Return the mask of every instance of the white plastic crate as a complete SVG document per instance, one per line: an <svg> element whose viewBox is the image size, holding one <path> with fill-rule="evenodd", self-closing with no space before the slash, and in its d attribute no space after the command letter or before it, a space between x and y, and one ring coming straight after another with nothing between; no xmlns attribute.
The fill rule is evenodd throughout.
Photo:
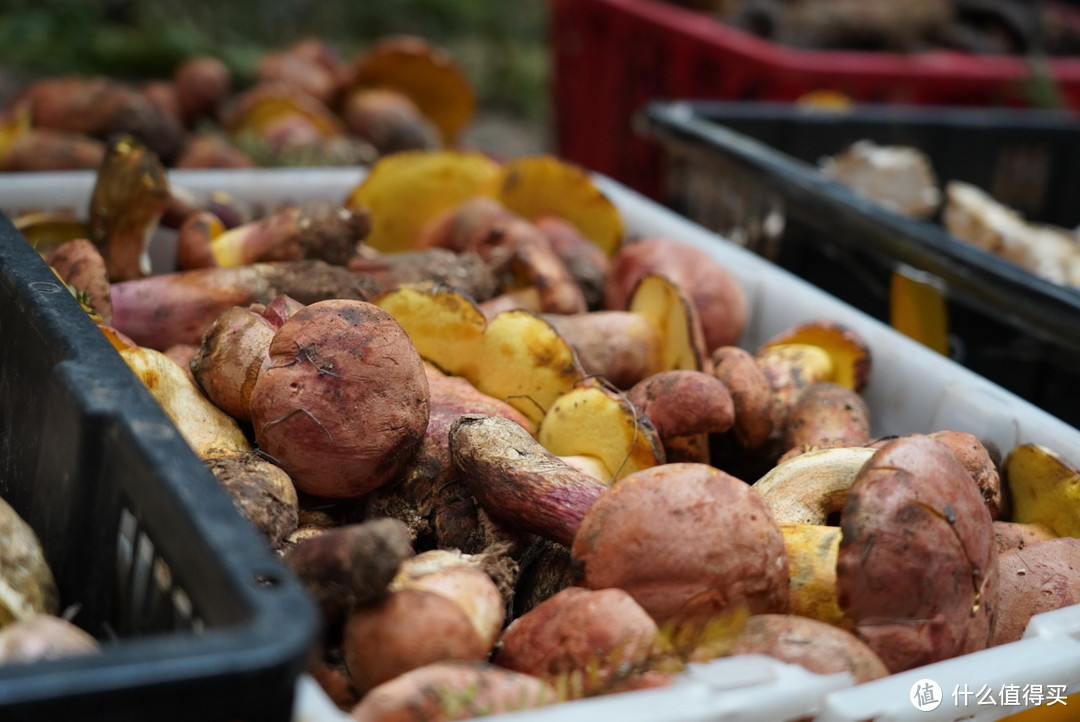
<svg viewBox="0 0 1080 722"><path fill-rule="evenodd" d="M603 719L658 722L738 721L778 722L811 716L818 722L991 720L1003 717L1031 705L980 704L963 693L989 689L1000 703L1004 690L1063 690L1066 695L1080 691L1080 610L1079 606L1037 616L1021 641L931 665L856 687L848 675L816 676L765 657L721 659L688 672L675 687L598 698L492 718L529 722L572 722ZM875 436L947 429L966 431L993 442L1006 452L1021 443L1036 442L1053 448L1072 460L1080 460L1080 432L1022 399L757 256L608 179L597 178L602 188L621 210L631 236L673 238L709 252L738 278L747 293L751 315L741 344L750 349L775 334L805 320L824 316L853 327L866 339L873 352L873 373L864 394L871 410ZM244 199L265 201L316 199L341 200L364 177L360 168L171 172L172 184L203 190L222 190ZM93 182L92 174L75 172L0 177L0 206L6 211L32 207L85 207ZM311 680L304 678L298 691L296 721L342 722L348 718L334 708ZM932 711L921 711L912 703L913 684L929 678L941 687L941 704ZM1070 702L1080 720L1080 696Z"/></svg>

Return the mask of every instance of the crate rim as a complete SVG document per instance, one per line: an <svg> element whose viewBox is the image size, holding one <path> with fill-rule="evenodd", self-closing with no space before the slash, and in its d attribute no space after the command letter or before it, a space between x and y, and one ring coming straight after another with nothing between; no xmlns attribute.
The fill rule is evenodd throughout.
<svg viewBox="0 0 1080 722"><path fill-rule="evenodd" d="M846 187L818 173L815 167L705 116L710 108L750 114L755 107L778 116L786 112L789 117L835 119L842 116L777 102L652 99L634 119L641 131L665 142L693 146L698 153L720 154L712 146L739 149L725 158L753 174L786 201L812 201L821 204L822 213L851 223L848 229L879 241L896 260L939 277L947 286L974 303L987 303L1004 310L1015 323L1030 324L1031 330L1058 344L1080 351L1080 290L1047 281L995 255L956 240L944 229L932 223L911 219L877 205ZM1003 117L1018 119L1031 112L1030 118L1052 127L1073 116L1052 111L1008 110ZM977 116L979 109L933 107L920 109L957 122ZM881 117L902 119L918 114L917 106L879 106L867 111ZM842 245L844 233L837 239Z"/></svg>
<svg viewBox="0 0 1080 722"><path fill-rule="evenodd" d="M61 343L59 366L87 375L100 375L106 379L79 399L89 411L88 419L118 433L136 434L146 427L154 430L153 448L137 450L157 460L169 460L153 468L155 484L163 488L169 500L198 501L185 522L199 531L199 542L214 553L211 561L217 575L229 581L227 592L240 612L236 618L208 624L205 629L164 631L127 636L103 643L99 654L30 664L0 666L0 714L5 709L33 709L33 705L87 698L108 706L107 695L151 688L178 691L220 678L251 682L260 673L289 673L292 686L301 673L322 622L313 601L276 554L235 507L225 491L190 448L168 416L69 293L41 292L30 308L36 322ZM0 210L0 285L17 288L40 284L62 289L53 273L4 213Z"/></svg>

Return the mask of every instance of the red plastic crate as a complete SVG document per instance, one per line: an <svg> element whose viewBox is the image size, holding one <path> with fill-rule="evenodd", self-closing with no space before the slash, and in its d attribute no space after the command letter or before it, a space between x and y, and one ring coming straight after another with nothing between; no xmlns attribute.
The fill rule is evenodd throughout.
<svg viewBox="0 0 1080 722"><path fill-rule="evenodd" d="M661 191L661 165L657 145L634 131L634 115L652 99L689 99L794 101L807 92L826 89L839 91L858 101L926 105L1027 106L1034 74L1030 61L1018 56L976 56L947 50L912 54L799 50L778 45L723 24L711 16L658 0L549 0L555 143L561 156L614 178L656 199ZM1049 59L1040 70L1054 79L1063 104L1080 111L1080 58Z"/></svg>

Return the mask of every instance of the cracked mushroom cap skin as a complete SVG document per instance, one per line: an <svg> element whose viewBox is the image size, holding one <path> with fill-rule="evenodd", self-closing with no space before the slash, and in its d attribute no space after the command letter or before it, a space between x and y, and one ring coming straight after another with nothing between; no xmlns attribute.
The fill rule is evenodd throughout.
<svg viewBox="0 0 1080 722"><path fill-rule="evenodd" d="M839 605L854 623L855 634L875 650L893 673L987 648L998 607L998 556L992 521L978 486L947 446L925 435L899 437L883 446L861 470L849 494L841 519L842 538L836 567Z"/></svg>
<svg viewBox="0 0 1080 722"><path fill-rule="evenodd" d="M1020 640L1034 615L1072 605L1080 602L1080 539L1072 537L1059 537L1030 543L1022 548L1014 548L1001 552L999 564L1000 586L999 612L991 641L993 645L1004 644Z"/></svg>
<svg viewBox="0 0 1080 722"><path fill-rule="evenodd" d="M362 301L338 300L318 301L298 311L281 325L270 344L268 354L250 395L250 411L257 444L286 470L302 492L322 497L351 499L379 487L401 472L419 447L428 423L430 410L429 387L421 358L401 326L377 306Z"/></svg>

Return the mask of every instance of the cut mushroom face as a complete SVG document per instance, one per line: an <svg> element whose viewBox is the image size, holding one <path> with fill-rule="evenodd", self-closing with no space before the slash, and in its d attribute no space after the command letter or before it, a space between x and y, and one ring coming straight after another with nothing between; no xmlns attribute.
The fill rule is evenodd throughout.
<svg viewBox="0 0 1080 722"><path fill-rule="evenodd" d="M1004 469L1013 507L1012 520L1016 522L1042 525L1049 528L1057 536L1080 537L1080 472L1074 464L1052 449L1038 444L1023 444L1013 449L1006 459Z"/></svg>
<svg viewBox="0 0 1080 722"><path fill-rule="evenodd" d="M868 344L855 330L830 320L819 319L797 325L769 339L759 347L759 353L776 346L788 344L799 344L821 348L828 356L830 369L827 375L817 380L836 383L856 391L861 391L869 379L871 370L871 354Z"/></svg>
<svg viewBox="0 0 1080 722"><path fill-rule="evenodd" d="M711 371L711 361L707 353L703 330L695 306L678 285L661 275L649 274L642 278L633 292L627 309L648 318L658 328L661 340L659 362L661 370L682 369Z"/></svg>
<svg viewBox="0 0 1080 722"><path fill-rule="evenodd" d="M641 279L648 275L662 275L675 283L692 303L702 326L702 333L708 352L721 346L738 344L746 326L749 309L745 292L736 277L724 266L706 252L669 238L646 238L623 244L612 257L604 294L604 307L617 310L625 307Z"/></svg>
<svg viewBox="0 0 1080 722"><path fill-rule="evenodd" d="M641 280L626 311L600 311L558 316L550 315L545 316L577 352L586 373L603 377L618 388L627 389L652 374L670 370L692 370L709 373L711 361L706 353L700 323L693 305L678 286L663 276L649 275Z"/></svg>
<svg viewBox="0 0 1080 722"><path fill-rule="evenodd" d="M371 232L365 240L368 245L381 252L389 253L413 250L430 225L440 223L443 216L454 212L459 204L478 195L489 195L499 176L500 165L486 155L476 152L438 151L418 151L405 151L380 158L372 167L366 178L351 191L345 201L346 208L368 210L372 220Z"/></svg>
<svg viewBox="0 0 1080 722"><path fill-rule="evenodd" d="M665 462L664 451L656 430L647 417L622 394L595 384L585 384L561 396L549 410L541 423L537 438L544 447L575 466L592 470L593 475L607 483L612 483L636 471Z"/></svg>
<svg viewBox="0 0 1080 722"><path fill-rule="evenodd" d="M609 257L621 245L624 235L623 221L617 208L595 183L584 169L552 155L518 157L505 164L495 196L502 204L530 222L546 217L557 217L569 222Z"/></svg>
<svg viewBox="0 0 1080 722"><path fill-rule="evenodd" d="M349 86L354 91L358 89L375 89L392 90L408 98L428 121L437 129L440 144L448 148L456 146L460 136L475 114L476 104L475 91L462 70L447 52L417 36L395 36L379 42L369 51L359 56L353 66Z"/></svg>
<svg viewBox="0 0 1080 722"><path fill-rule="evenodd" d="M406 331L421 356L446 373L465 378L483 393L510 404L534 423L539 423L560 396L571 390L585 376L572 349L550 324L531 312L516 309L500 313L488 321L472 299L450 288L431 284L401 285L377 299L374 303L390 314Z"/></svg>

